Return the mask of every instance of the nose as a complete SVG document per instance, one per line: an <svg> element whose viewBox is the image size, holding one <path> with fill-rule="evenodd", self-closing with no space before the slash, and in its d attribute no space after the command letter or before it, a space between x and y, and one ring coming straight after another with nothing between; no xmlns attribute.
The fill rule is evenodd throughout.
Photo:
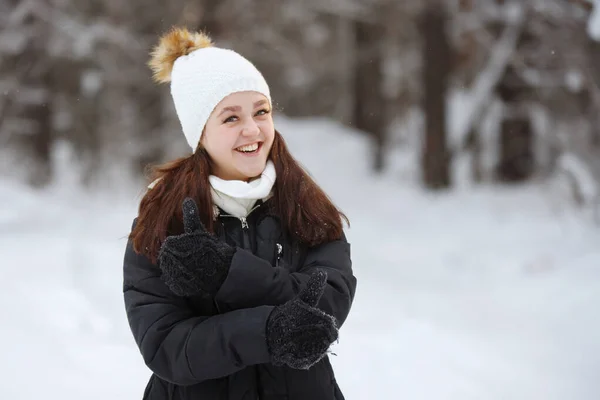
<svg viewBox="0 0 600 400"><path fill-rule="evenodd" d="M252 119L249 119L243 127L242 131L242 135L250 137L258 135L260 131L258 124Z"/></svg>

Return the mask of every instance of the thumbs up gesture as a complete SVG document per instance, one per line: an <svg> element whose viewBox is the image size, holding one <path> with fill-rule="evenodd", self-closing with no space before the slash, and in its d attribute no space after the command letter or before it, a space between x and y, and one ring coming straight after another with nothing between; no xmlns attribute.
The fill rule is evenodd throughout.
<svg viewBox="0 0 600 400"><path fill-rule="evenodd" d="M296 298L274 308L267 322L266 337L273 365L285 365L297 369L307 369L322 359L326 354L330 346L338 337L337 323L334 317L325 313L316 307L325 289L327 277L325 272L319 271L311 276L303 289Z"/></svg>
<svg viewBox="0 0 600 400"><path fill-rule="evenodd" d="M197 232L206 232L206 230L200 219L198 209L196 204L194 200L190 198L186 198L182 205L183 222L184 228L184 232L190 234Z"/></svg>
<svg viewBox="0 0 600 400"><path fill-rule="evenodd" d="M221 241L207 231L200 219L197 206L193 199L187 197L182 204L184 233L180 235L168 236L163 243L158 255L158 264L162 272L162 279L172 292L180 296L214 296L218 291L227 276L231 262L236 249Z"/></svg>

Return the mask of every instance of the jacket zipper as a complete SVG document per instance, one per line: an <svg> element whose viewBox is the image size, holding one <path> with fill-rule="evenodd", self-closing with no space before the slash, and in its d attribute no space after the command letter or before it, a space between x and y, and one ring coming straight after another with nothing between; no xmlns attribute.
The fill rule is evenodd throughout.
<svg viewBox="0 0 600 400"><path fill-rule="evenodd" d="M247 219L244 217L240 217L241 224L243 236L243 245L244 249L250 249L250 243L248 231L249 225L248 227Z"/></svg>
<svg viewBox="0 0 600 400"><path fill-rule="evenodd" d="M243 247L246 249L251 249L249 235L249 226L247 221L247 217L236 217L232 215L226 214L221 214L222 217L231 217L240 219L243 237ZM249 211L247 215L248 216L255 210L261 206L263 204L258 204Z"/></svg>
<svg viewBox="0 0 600 400"><path fill-rule="evenodd" d="M276 242L275 251L275 261L274 266L277 267L279 266L279 262L282 257L283 249L282 245L278 242Z"/></svg>
<svg viewBox="0 0 600 400"><path fill-rule="evenodd" d="M240 219L242 228L243 238L243 248L246 249L250 249L250 243L248 231L249 225L248 227L247 219L244 217L240 217L237 219ZM221 314L221 310L219 306L218 301L214 297L213 301L218 313ZM228 215L222 215L228 217L232 217L234 216Z"/></svg>
<svg viewBox="0 0 600 400"><path fill-rule="evenodd" d="M248 230L249 230L249 225L248 225L246 217L239 217L241 224L243 236L243 245L244 249L251 249ZM221 314L221 311L218 303L215 298L213 301L218 313ZM254 211L258 206L253 208L250 212ZM232 217L234 216L228 215L222 215L228 217Z"/></svg>

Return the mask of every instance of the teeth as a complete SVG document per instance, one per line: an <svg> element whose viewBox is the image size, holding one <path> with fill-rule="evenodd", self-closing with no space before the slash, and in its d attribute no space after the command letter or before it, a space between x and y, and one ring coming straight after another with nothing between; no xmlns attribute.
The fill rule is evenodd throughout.
<svg viewBox="0 0 600 400"><path fill-rule="evenodd" d="M250 152L254 151L258 149L258 143L255 143L255 144L244 146L237 148L236 150L244 152Z"/></svg>

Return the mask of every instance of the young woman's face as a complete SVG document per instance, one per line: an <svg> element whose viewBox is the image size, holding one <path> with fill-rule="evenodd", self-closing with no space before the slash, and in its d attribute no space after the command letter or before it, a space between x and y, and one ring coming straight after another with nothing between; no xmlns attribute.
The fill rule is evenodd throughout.
<svg viewBox="0 0 600 400"><path fill-rule="evenodd" d="M274 140L274 127L271 107L266 97L258 92L247 91L234 93L224 98L215 108L208 119L201 139L201 143L208 153L213 163L213 174L224 180L242 180L246 181L258 176L263 172Z"/></svg>

